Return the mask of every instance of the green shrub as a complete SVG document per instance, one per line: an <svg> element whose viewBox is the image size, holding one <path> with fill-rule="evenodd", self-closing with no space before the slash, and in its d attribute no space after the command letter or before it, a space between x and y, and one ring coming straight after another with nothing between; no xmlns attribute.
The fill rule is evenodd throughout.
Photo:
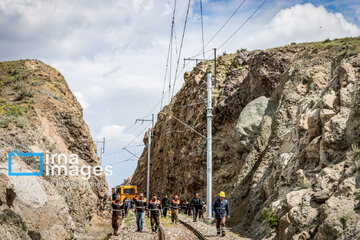
<svg viewBox="0 0 360 240"><path fill-rule="evenodd" d="M350 151L350 156L353 161L358 164L359 169L360 167L360 149L357 145L353 144Z"/></svg>
<svg viewBox="0 0 360 240"><path fill-rule="evenodd" d="M15 213L13 210L9 209L4 209L2 213L0 215L0 223L2 224L6 224L13 223L18 226L21 227L25 232L27 229L26 223L23 220L21 216Z"/></svg>
<svg viewBox="0 0 360 240"><path fill-rule="evenodd" d="M296 45L296 42L291 42L291 45Z"/></svg>
<svg viewBox="0 0 360 240"><path fill-rule="evenodd" d="M279 219L276 215L276 212L274 211L269 210L268 208L264 208L262 214L262 218L266 220L270 228L274 228L278 226L279 224Z"/></svg>
<svg viewBox="0 0 360 240"><path fill-rule="evenodd" d="M329 38L328 38L324 40L323 43L326 43L331 42Z"/></svg>
<svg viewBox="0 0 360 240"><path fill-rule="evenodd" d="M29 237L33 240L41 240L42 238L41 234L38 232L31 230L29 230L28 233Z"/></svg>
<svg viewBox="0 0 360 240"><path fill-rule="evenodd" d="M31 90L31 89L27 87L23 87L20 89L20 93L19 95L16 99L16 101L19 101L25 98L30 98L34 96L34 94Z"/></svg>
<svg viewBox="0 0 360 240"><path fill-rule="evenodd" d="M105 237L104 238L103 240L110 240L111 238L111 234L109 234Z"/></svg>

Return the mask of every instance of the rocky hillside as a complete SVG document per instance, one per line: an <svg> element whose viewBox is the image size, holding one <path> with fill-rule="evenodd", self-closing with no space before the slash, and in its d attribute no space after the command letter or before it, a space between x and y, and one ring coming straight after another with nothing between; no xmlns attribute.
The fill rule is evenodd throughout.
<svg viewBox="0 0 360 240"><path fill-rule="evenodd" d="M239 51L235 54L225 54L218 59L216 86L213 90L214 117L213 122L213 197L224 189L232 207L231 224L234 230L254 239L357 239L360 235L360 149L360 37L314 43L296 44L267 50ZM194 70L185 74L185 83L169 105L160 112L154 130L151 149L152 158L151 192L175 194L188 199L197 191L206 198L206 140L181 124L173 116L192 126L199 132L206 135L206 80L206 73L213 70L213 62L204 62L197 65ZM131 182L146 190L147 150L145 148ZM143 141L147 144L147 135Z"/></svg>
<svg viewBox="0 0 360 240"><path fill-rule="evenodd" d="M95 218L102 207L107 196L107 186L104 174L100 176L92 176L87 180L81 175L65 176L63 169L60 176L46 175L45 159L45 153L69 154L77 154L79 159L78 167L87 166L95 166L100 164L96 152L96 146L90 135L88 127L83 120L82 108L70 90L62 75L54 69L37 60L21 60L23 61L0 62L0 225L0 239L71 239L75 237L79 239L89 239L78 237L83 236L88 225ZM16 150L20 153L44 153L44 176L8 176L8 153L12 153ZM12 158L12 172L39 172L39 158L33 157L22 157L21 160Z"/></svg>

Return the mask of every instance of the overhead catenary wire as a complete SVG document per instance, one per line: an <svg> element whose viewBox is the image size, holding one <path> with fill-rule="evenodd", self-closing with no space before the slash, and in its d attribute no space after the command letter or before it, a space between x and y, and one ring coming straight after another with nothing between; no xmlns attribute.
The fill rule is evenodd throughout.
<svg viewBox="0 0 360 240"><path fill-rule="evenodd" d="M164 112L172 117L176 120L183 124L185 126L190 129L197 134L202 137L206 139L206 137L202 134L196 130L191 126L187 124L181 120L170 113L164 110L162 111Z"/></svg>
<svg viewBox="0 0 360 240"><path fill-rule="evenodd" d="M145 133L145 132L151 123L149 123L144 127L146 128L144 128L135 136L134 137L128 144L117 150L110 152L106 154L107 156L117 153L124 150L122 149L125 148L129 146L131 144L139 137L141 133Z"/></svg>
<svg viewBox="0 0 360 240"><path fill-rule="evenodd" d="M244 4L246 0L243 0L240 4L219 29L210 39L206 42L205 47L217 36L228 23L234 16L243 5ZM265 4L267 0L264 0L261 4L245 21L226 41L218 47L218 49L224 46L240 29L252 18L261 7ZM191 62L188 62L181 71L176 74L174 81L175 81L180 77L182 73L185 69L190 63ZM202 49L199 53L191 57L192 58L194 58L198 56L203 53ZM210 49L205 51L205 53L207 53L211 51L213 51L213 49ZM156 105L154 108L160 104L161 103L161 99ZM208 58L211 57L210 54ZM173 92L175 87L174 85ZM170 91L169 94L170 96Z"/></svg>
<svg viewBox="0 0 360 240"><path fill-rule="evenodd" d="M129 161L138 161L139 159L140 158L135 159L129 158L130 159L126 159L124 160L120 159L115 161L113 161L109 163L106 164L108 165L115 165L121 163L123 163ZM139 154L144 152L145 155L147 153L147 149L144 150L146 151L141 150L140 152L135 153L135 155L139 155ZM120 162L118 161L121 160Z"/></svg>
<svg viewBox="0 0 360 240"><path fill-rule="evenodd" d="M246 1L247 0L243 0L233 13L231 15L219 29L208 41L205 45L205 47L209 45L212 41L223 29L232 18L238 11L243 5Z"/></svg>
<svg viewBox="0 0 360 240"><path fill-rule="evenodd" d="M175 77L173 85L172 93L171 94L171 99L173 96L175 91L176 83L176 77L178 72L179 66L182 50L186 29L188 18L190 6L191 0L188 0L188 4L186 13L184 25L181 41L179 51L179 56L178 56L176 68L175 73Z"/></svg>
<svg viewBox="0 0 360 240"><path fill-rule="evenodd" d="M215 33L212 37L208 40L203 48L206 48L216 37L224 28L234 16L236 14L246 1L247 0L243 0L235 10L229 17L225 22ZM194 58L202 54L203 51L204 53L204 50L200 50L197 54L191 57L192 58ZM209 50L206 52L211 51L213 51L211 50L213 49ZM204 54L203 53L203 58L205 58Z"/></svg>
<svg viewBox="0 0 360 240"><path fill-rule="evenodd" d="M221 48L227 43L237 34L239 30L243 28L246 23L254 16L267 1L268 0L264 0L255 10L239 27L220 45L217 49L220 49Z"/></svg>
<svg viewBox="0 0 360 240"><path fill-rule="evenodd" d="M204 33L203 18L203 11L202 0L200 0L200 4L201 20L201 25L202 41L202 46L203 58L205 58L205 53L204 38Z"/></svg>
<svg viewBox="0 0 360 240"><path fill-rule="evenodd" d="M172 21L170 34L170 38L168 48L167 58L166 63L166 67L164 77L162 95L161 99L160 110L161 110L165 94L165 86L168 72L169 66L169 60L170 62L170 67L169 84L169 88L171 88L171 75L172 57L172 45L174 36L175 24L175 19L176 7L177 1L175 0L174 5L174 7L172 17Z"/></svg>

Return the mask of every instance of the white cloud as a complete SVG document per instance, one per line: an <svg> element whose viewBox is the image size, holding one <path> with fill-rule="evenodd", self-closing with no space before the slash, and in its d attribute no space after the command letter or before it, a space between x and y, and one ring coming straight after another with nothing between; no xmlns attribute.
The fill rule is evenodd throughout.
<svg viewBox="0 0 360 240"><path fill-rule="evenodd" d="M96 140L114 138L117 142L107 141L107 153L115 151L132 140L137 133L127 133L125 126L131 125L135 118L141 117L154 107L161 95L167 50L170 31L173 0L110 0L106 1L72 0L51 1L45 0L1 0L0 5L0 50L2 59L37 58L58 69L65 77L71 89L84 109L84 116ZM219 53L225 50L230 53L240 48L257 49L273 47L296 42L323 40L327 38L343 37L359 35L359 28L345 19L358 18L360 8L352 3L347 5L355 12L353 17L344 18L343 14L330 12L323 7L310 4L294 5L294 1L274 0L268 2ZM239 4L237 0L216 1L204 0L204 12L205 42L218 30ZM201 37L199 11L199 1L192 1L189 18L180 65L182 71L182 58L192 56L201 49ZM207 48L218 47L252 12L258 5L259 1L247 1L229 23ZM179 49L187 1L177 1L176 25L177 43ZM107 161L130 157L123 150L106 156ZM132 171L126 168L119 178L127 177ZM174 51L172 71L174 75L176 54ZM177 80L177 89L181 87L182 79ZM136 141L141 143L142 133ZM153 113L160 109L157 105ZM133 163L132 170L137 165Z"/></svg>
<svg viewBox="0 0 360 240"><path fill-rule="evenodd" d="M109 140L115 141L119 142L119 141L124 143L126 142L133 141L135 137L133 134L125 132L126 128L125 126L117 125L109 125L107 126L103 126L98 134L96 134L95 138L97 139L101 139L104 137ZM110 142L109 142L110 144L112 143Z"/></svg>
<svg viewBox="0 0 360 240"><path fill-rule="evenodd" d="M90 106L86 99L86 98L82 92L78 91L76 92L74 92L74 94L76 97L81 106L82 106L83 110L85 110Z"/></svg>
<svg viewBox="0 0 360 240"><path fill-rule="evenodd" d="M328 11L322 6L317 7L309 3L302 5L298 4L290 8L284 9L278 12L274 18L261 30L256 32L242 41L244 45L251 49L258 48L264 48L284 45L293 42L301 43L299 42L318 41L324 40L328 38L332 39L335 38L360 36L360 30L358 26L347 21L341 13L332 13Z"/></svg>

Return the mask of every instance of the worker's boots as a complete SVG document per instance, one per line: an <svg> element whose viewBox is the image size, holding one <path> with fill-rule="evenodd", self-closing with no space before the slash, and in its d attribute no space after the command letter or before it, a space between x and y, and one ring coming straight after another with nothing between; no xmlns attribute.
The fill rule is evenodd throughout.
<svg viewBox="0 0 360 240"><path fill-rule="evenodd" d="M221 236L224 237L226 236L225 231L222 231L222 232Z"/></svg>
<svg viewBox="0 0 360 240"><path fill-rule="evenodd" d="M217 229L217 236L220 236L220 229Z"/></svg>

